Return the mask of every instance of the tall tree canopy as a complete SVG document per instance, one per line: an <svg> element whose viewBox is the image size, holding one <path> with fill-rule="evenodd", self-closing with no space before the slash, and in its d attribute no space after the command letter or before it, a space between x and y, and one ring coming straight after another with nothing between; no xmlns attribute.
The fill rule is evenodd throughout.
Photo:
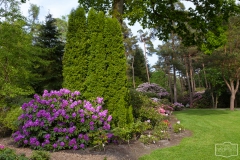
<svg viewBox="0 0 240 160"><path fill-rule="evenodd" d="M164 1L148 0L82 0L78 0L79 4L87 10L92 7L99 10L106 12L106 13L110 11L114 17L120 17L119 21L121 22L124 17L130 20L130 24L134 24L135 22L139 22L143 28L151 28L155 29L155 33L159 40L169 40L169 33L175 33L182 37L183 43L190 45L197 45L201 47L203 43L207 43L207 40L205 39L205 35L210 32L216 37L218 37L221 35L225 28L222 27L222 23L228 20L229 16L230 16L236 12L239 12L239 8L236 4L235 0L219 0L215 1L213 0L209 1L195 0L187 0L184 2L191 2L195 5L195 9L191 8L184 10L175 3L179 4L179 0ZM212 48L220 46L223 42L222 43L220 39L216 46L212 46L209 44L204 45L207 47Z"/></svg>

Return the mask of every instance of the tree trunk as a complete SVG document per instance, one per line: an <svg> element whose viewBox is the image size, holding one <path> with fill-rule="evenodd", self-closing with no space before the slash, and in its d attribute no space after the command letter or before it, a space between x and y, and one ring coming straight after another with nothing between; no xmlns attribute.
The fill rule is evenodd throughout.
<svg viewBox="0 0 240 160"><path fill-rule="evenodd" d="M113 5L113 11L112 15L113 17L118 19L119 22L122 26L123 20L123 16L122 18L123 12L124 0L114 0Z"/></svg>
<svg viewBox="0 0 240 160"><path fill-rule="evenodd" d="M208 88L208 83L207 82L205 70L204 66L204 62L202 65L203 66L203 70L205 82L205 83L206 86L204 87Z"/></svg>
<svg viewBox="0 0 240 160"><path fill-rule="evenodd" d="M182 94L184 90L183 87L184 86L182 78L180 72L179 73L179 77L181 90L181 92Z"/></svg>
<svg viewBox="0 0 240 160"><path fill-rule="evenodd" d="M146 50L145 41L143 41L144 45L144 49L145 59L146 70L148 82L150 85L150 80L149 75L147 61Z"/></svg>
<svg viewBox="0 0 240 160"><path fill-rule="evenodd" d="M188 66L187 61L185 56L185 60L186 72L186 76L188 85L188 89L190 98L190 105L189 103L190 107L191 109L193 104L192 105L193 101L193 100L191 88L189 77L188 68Z"/></svg>
<svg viewBox="0 0 240 160"><path fill-rule="evenodd" d="M177 102L177 91L176 78L176 70L174 66L173 66L174 80L174 89L173 87L174 91L174 103Z"/></svg>
<svg viewBox="0 0 240 160"><path fill-rule="evenodd" d="M190 53L189 55L189 66L190 76L190 80L192 91L192 96L194 94L195 90L194 82L193 73L192 60Z"/></svg>
<svg viewBox="0 0 240 160"><path fill-rule="evenodd" d="M236 87L234 84L234 80L230 78L229 81L229 82L223 77L225 82L229 89L231 93L230 102L230 110L234 111L232 110L234 110L234 105L235 97L239 87L239 79L236 80Z"/></svg>
<svg viewBox="0 0 240 160"><path fill-rule="evenodd" d="M215 101L216 99L215 104L215 108L218 108L218 96L216 94L216 98Z"/></svg>
<svg viewBox="0 0 240 160"><path fill-rule="evenodd" d="M232 110L234 110L234 105L235 97L235 93L233 92L231 92L230 103L230 110L234 111Z"/></svg>
<svg viewBox="0 0 240 160"><path fill-rule="evenodd" d="M133 55L132 62L132 74L133 84L134 90L136 87L135 86L135 82L134 69L134 57Z"/></svg>
<svg viewBox="0 0 240 160"><path fill-rule="evenodd" d="M168 78L170 91L171 99L171 103L173 103L173 98L172 85L172 79L170 73L170 71L168 74Z"/></svg>
<svg viewBox="0 0 240 160"><path fill-rule="evenodd" d="M198 75L198 84L199 86L197 87L201 88L202 86L201 85L201 81L199 73L200 74L199 72Z"/></svg>
<svg viewBox="0 0 240 160"><path fill-rule="evenodd" d="M212 107L215 108L214 103L215 105L215 101L213 92L211 92L212 102Z"/></svg>

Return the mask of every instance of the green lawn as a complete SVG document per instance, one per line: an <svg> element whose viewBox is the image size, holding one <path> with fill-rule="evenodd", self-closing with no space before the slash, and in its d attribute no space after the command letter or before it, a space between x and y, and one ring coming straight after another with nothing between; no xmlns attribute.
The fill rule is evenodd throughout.
<svg viewBox="0 0 240 160"><path fill-rule="evenodd" d="M195 110L190 110L175 112L176 117L180 120L182 125L184 125L186 129L191 130L193 134L191 137L184 138L179 145L172 147L157 150L153 151L150 155L146 155L140 158L140 160L213 160L226 159L231 160L240 159L240 151L239 152L240 144L240 111L218 110L204 109L193 109ZM215 156L215 144L223 143L224 142L231 142L235 144L239 144L238 152L239 156L233 156L228 158L224 157ZM223 155L235 154L222 150L218 150L218 154L222 153ZM231 147L236 154L236 149L229 145L229 149ZM228 146L224 145L226 146L221 148L226 150ZM216 148L220 149L221 145Z"/></svg>

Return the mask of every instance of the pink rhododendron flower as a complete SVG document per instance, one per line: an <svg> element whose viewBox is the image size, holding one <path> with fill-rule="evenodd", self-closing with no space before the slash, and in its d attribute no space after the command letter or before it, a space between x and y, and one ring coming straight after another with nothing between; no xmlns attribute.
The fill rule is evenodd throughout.
<svg viewBox="0 0 240 160"><path fill-rule="evenodd" d="M0 149L4 149L5 148L4 145L0 144Z"/></svg>

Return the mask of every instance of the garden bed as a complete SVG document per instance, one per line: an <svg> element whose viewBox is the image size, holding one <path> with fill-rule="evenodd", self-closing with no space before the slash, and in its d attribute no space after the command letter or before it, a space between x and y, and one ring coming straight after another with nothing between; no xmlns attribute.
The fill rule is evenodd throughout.
<svg viewBox="0 0 240 160"><path fill-rule="evenodd" d="M110 144L106 145L105 150L101 151L95 148L88 148L84 150L65 150L51 153L51 159L54 160L70 160L74 159L95 160L101 160L105 159L110 160L135 160L142 156L143 155L148 154L152 151L156 149L173 146L179 144L182 138L191 136L191 132L187 130L181 133L177 134L173 132L173 129L169 129L170 140L161 140L157 142L154 144L145 145L139 141L138 140L134 141L130 141L130 142L129 146L127 143L121 144ZM27 157L30 157L32 153L32 150L28 148L21 148L17 147L12 138L8 137L4 137L6 138L0 138L0 144L2 144L6 147L16 150L17 153L22 153L26 154ZM171 124L175 124L178 120L173 116L171 116L170 121Z"/></svg>

